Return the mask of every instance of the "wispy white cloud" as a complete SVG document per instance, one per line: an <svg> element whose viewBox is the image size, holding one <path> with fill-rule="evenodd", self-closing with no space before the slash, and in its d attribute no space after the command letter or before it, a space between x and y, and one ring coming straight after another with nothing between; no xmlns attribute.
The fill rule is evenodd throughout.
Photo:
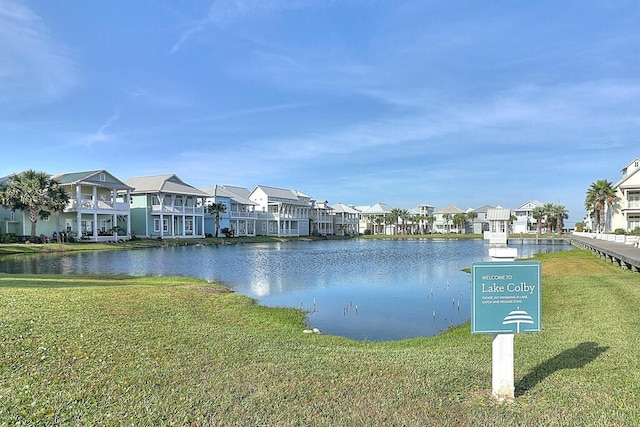
<svg viewBox="0 0 640 427"><path fill-rule="evenodd" d="M88 145L92 145L96 143L106 141L109 137L106 132L120 117L120 112L116 109L114 113L106 120L104 124L100 126L96 132L92 134L87 136L85 140Z"/></svg>
<svg viewBox="0 0 640 427"><path fill-rule="evenodd" d="M75 65L68 50L52 36L43 20L20 0L5 0L0 3L0 39L2 43L0 50L0 84L4 88L0 97L0 106L19 107L33 103L37 104L50 102L58 99L78 84L78 77Z"/></svg>
<svg viewBox="0 0 640 427"><path fill-rule="evenodd" d="M181 49L183 45L199 34L207 30L211 27L223 28L238 21L261 13L288 10L293 10L308 7L313 4L317 4L319 0L274 0L270 1L254 0L218 0L212 2L204 16L191 22L187 27L180 35L177 42L172 45L169 51L169 55L173 55Z"/></svg>

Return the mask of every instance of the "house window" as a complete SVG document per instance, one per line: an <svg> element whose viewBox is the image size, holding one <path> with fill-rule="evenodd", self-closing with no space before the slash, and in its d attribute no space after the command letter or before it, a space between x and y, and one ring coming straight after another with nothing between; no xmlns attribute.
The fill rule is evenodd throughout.
<svg viewBox="0 0 640 427"><path fill-rule="evenodd" d="M49 222L50 220L50 214L48 213L43 213L41 219L45 222Z"/></svg>
<svg viewBox="0 0 640 427"><path fill-rule="evenodd" d="M82 234L93 234L93 221L88 221L84 220L82 221L81 222L81 228Z"/></svg>
<svg viewBox="0 0 640 427"><path fill-rule="evenodd" d="M101 172L99 176L100 181L104 182L105 180L106 182L106 176L104 172Z"/></svg>
<svg viewBox="0 0 640 427"><path fill-rule="evenodd" d="M633 193L629 193L628 196L628 208L640 208L640 193L635 192Z"/></svg>
<svg viewBox="0 0 640 427"><path fill-rule="evenodd" d="M186 219L185 222L185 232L191 233L193 230L193 221L190 219Z"/></svg>
<svg viewBox="0 0 640 427"><path fill-rule="evenodd" d="M640 215L629 215L628 219L628 223L629 231L633 231L637 228L640 228Z"/></svg>
<svg viewBox="0 0 640 427"><path fill-rule="evenodd" d="M100 231L105 232L109 231L108 230L108 224L110 221L106 219L100 219Z"/></svg>
<svg viewBox="0 0 640 427"><path fill-rule="evenodd" d="M152 197L151 195L151 202L152 206L158 206L160 205L160 201L158 197L158 196L153 195Z"/></svg>
<svg viewBox="0 0 640 427"><path fill-rule="evenodd" d="M168 219L164 218L163 219L163 230L164 232L168 232L169 230L169 224Z"/></svg>
<svg viewBox="0 0 640 427"><path fill-rule="evenodd" d="M160 220L158 219L154 219L154 232L159 232L160 230Z"/></svg>

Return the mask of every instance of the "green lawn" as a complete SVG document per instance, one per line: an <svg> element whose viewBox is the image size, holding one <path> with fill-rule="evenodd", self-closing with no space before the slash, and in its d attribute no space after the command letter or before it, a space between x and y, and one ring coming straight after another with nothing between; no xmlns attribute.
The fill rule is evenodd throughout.
<svg viewBox="0 0 640 427"><path fill-rule="evenodd" d="M450 426L521 425L525 426L640 425L640 276L609 264L579 250L541 255L543 274L543 332L518 335L515 340L515 402L498 404L491 397L491 335L470 335L468 324L436 337L384 343L360 342L325 335L303 334L304 318L299 310L267 308L201 280L178 278L0 276L0 426L27 425L381 425Z"/></svg>

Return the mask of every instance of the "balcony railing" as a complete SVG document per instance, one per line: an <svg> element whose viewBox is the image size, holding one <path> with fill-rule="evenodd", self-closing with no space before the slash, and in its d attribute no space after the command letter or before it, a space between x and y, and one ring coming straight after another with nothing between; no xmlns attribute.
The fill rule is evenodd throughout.
<svg viewBox="0 0 640 427"><path fill-rule="evenodd" d="M257 218L257 213L255 212L241 211L231 211L230 214L230 218Z"/></svg>
<svg viewBox="0 0 640 427"><path fill-rule="evenodd" d="M184 206L172 206L152 205L152 213L157 214L161 213L165 214L204 214L204 207Z"/></svg>
<svg viewBox="0 0 640 427"><path fill-rule="evenodd" d="M65 210L67 212L80 210L85 211L127 211L130 209L128 203L118 202L114 203L110 201L102 200L96 201L92 199L82 199L79 204L77 199L71 199Z"/></svg>

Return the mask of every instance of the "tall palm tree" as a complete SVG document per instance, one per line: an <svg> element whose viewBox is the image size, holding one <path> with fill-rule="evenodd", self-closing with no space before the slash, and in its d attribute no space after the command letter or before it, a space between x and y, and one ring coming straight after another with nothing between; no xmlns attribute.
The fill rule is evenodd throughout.
<svg viewBox="0 0 640 427"><path fill-rule="evenodd" d="M562 234L562 230L564 225L564 219L568 219L568 212L565 207L566 206L560 205L554 205L553 210L553 214L555 215L556 231L558 235Z"/></svg>
<svg viewBox="0 0 640 427"><path fill-rule="evenodd" d="M611 182L605 179L594 181L586 192L585 203L585 208L591 213L594 220L594 229L600 232L604 231L605 225L605 219L604 219L606 207L611 205L615 200L615 191Z"/></svg>
<svg viewBox="0 0 640 427"><path fill-rule="evenodd" d="M546 223L546 231L547 233L551 233L553 224L554 214L554 207L553 203L545 203L542 207L544 212Z"/></svg>
<svg viewBox="0 0 640 427"><path fill-rule="evenodd" d="M59 214L65 210L69 203L70 197L68 193L60 186L54 181L55 185L51 186L49 192L49 199L48 206L52 211L56 213L56 237L57 243L61 243L60 228Z"/></svg>
<svg viewBox="0 0 640 427"><path fill-rule="evenodd" d="M402 213L402 210L397 208L393 208L389 214L387 214L389 224L394 224L394 234L398 234L399 225L398 223Z"/></svg>
<svg viewBox="0 0 640 427"><path fill-rule="evenodd" d="M36 225L39 218L45 217L49 214L44 208L53 206L57 208L63 204L65 207L69 200L68 196L48 174L31 170L27 170L10 176L5 184L0 189L0 203L4 206L13 210L21 210L27 213L31 224L30 240L35 240L36 230Z"/></svg>
<svg viewBox="0 0 640 427"><path fill-rule="evenodd" d="M399 217L402 222L402 230L403 234L407 235L407 227L411 216L408 210L404 209L400 209L399 212Z"/></svg>
<svg viewBox="0 0 640 427"><path fill-rule="evenodd" d="M453 216L453 222L456 227L457 232L460 234L460 230L462 226L466 223L467 218L466 214L462 213L458 213Z"/></svg>
<svg viewBox="0 0 640 427"><path fill-rule="evenodd" d="M537 235L541 235L542 225L542 221L545 217L545 211L543 207L541 206L536 206L532 211L532 216L537 222Z"/></svg>
<svg viewBox="0 0 640 427"><path fill-rule="evenodd" d="M215 236L213 237L218 237L219 228L220 224L220 213L226 213L226 209L227 205L223 202L213 202L207 206L207 213L215 215Z"/></svg>
<svg viewBox="0 0 640 427"><path fill-rule="evenodd" d="M445 229L446 231L448 227L449 228L448 232L450 233L449 221L451 221L452 217L452 215L448 213L444 213L443 216L442 216L445 223Z"/></svg>

